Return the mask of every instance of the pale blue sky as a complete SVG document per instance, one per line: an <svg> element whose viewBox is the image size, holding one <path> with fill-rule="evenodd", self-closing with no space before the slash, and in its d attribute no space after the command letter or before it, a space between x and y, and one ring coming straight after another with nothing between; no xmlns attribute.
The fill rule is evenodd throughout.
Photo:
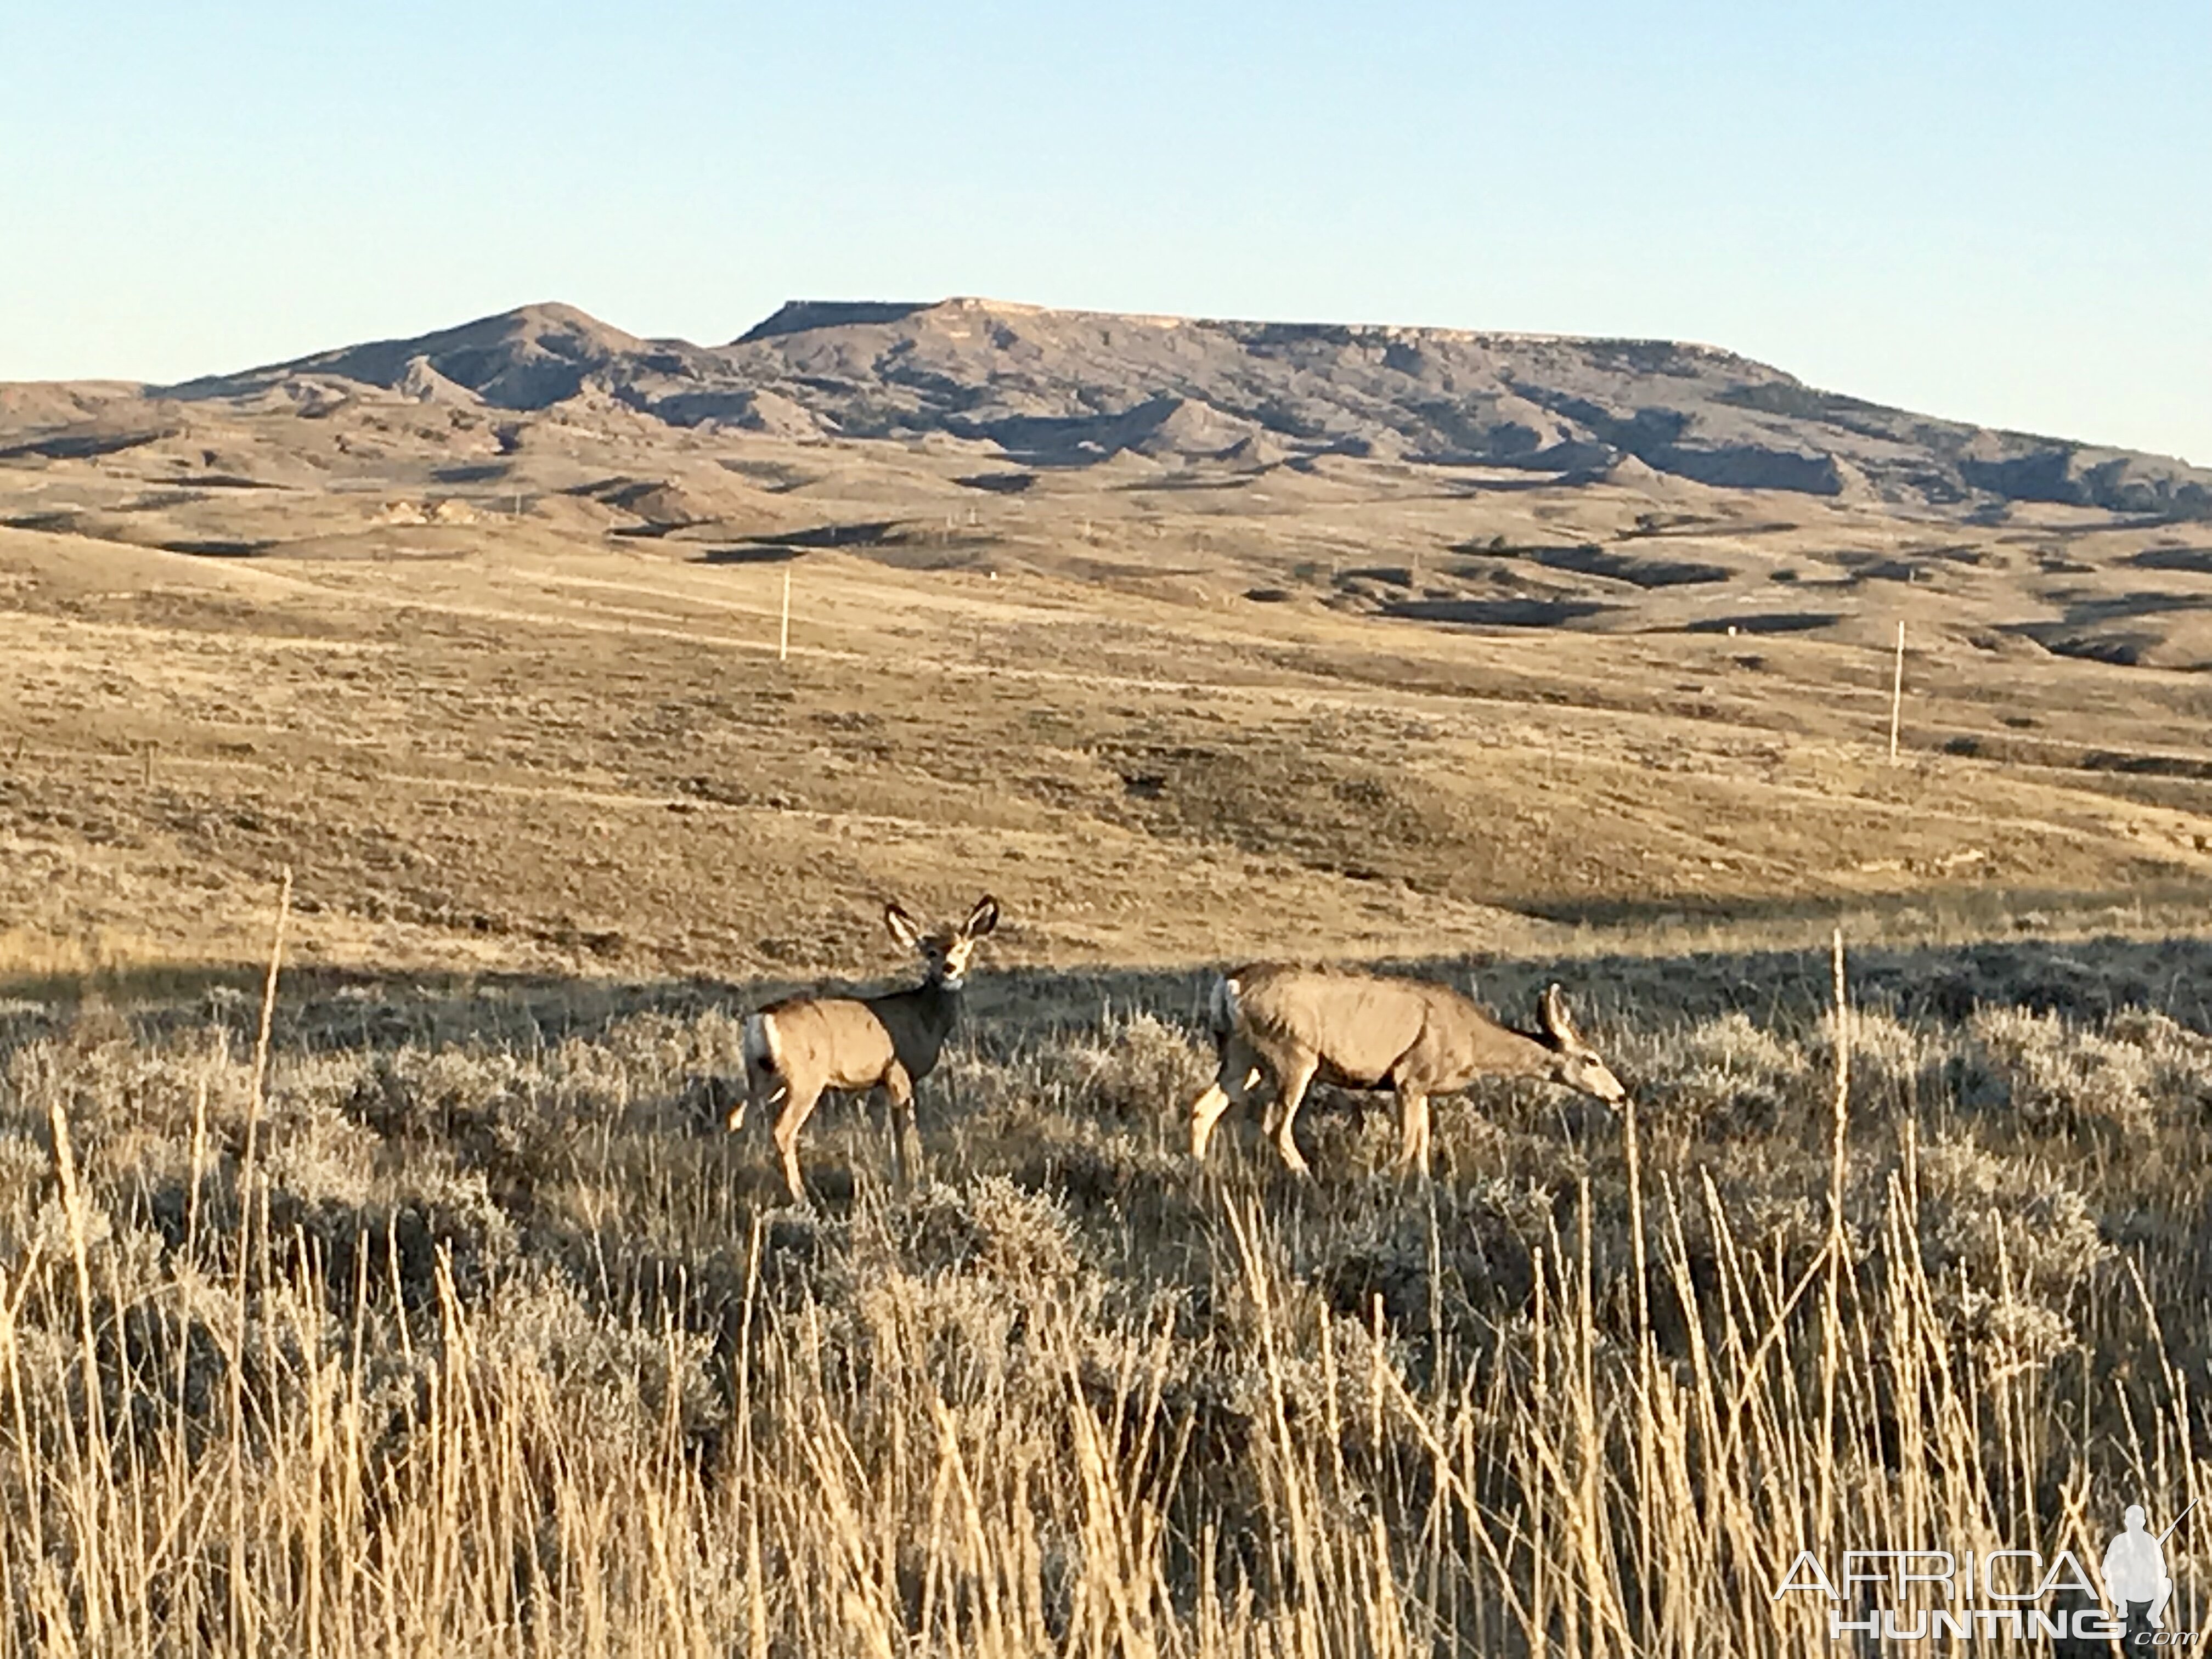
<svg viewBox="0 0 2212 1659"><path fill-rule="evenodd" d="M933 298L956 293L1110 309L1685 337L1733 347L1830 387L1944 415L2178 453L2212 465L2212 3L1898 3L1389 5L562 4L136 4L0 1L0 376L164 379L246 366L368 337L416 333L533 300L563 299L632 331L725 341L789 297Z"/></svg>

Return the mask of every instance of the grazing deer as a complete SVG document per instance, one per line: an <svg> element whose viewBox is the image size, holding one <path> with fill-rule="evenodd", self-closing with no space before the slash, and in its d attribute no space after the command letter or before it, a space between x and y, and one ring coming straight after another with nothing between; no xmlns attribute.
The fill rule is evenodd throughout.
<svg viewBox="0 0 2212 1659"><path fill-rule="evenodd" d="M1624 1087L1571 1024L1559 986L1552 984L1538 999L1539 1036L1503 1027L1469 1000L1443 985L1277 963L1237 968L1215 983L1208 1014L1220 1060L1217 1079L1191 1105L1192 1155L1202 1161L1215 1123L1230 1104L1250 1099L1265 1073L1273 1075L1279 1095L1268 1119L1280 1157L1293 1171L1309 1171L1292 1137L1294 1120L1310 1083L1317 1077L1341 1086L1395 1089L1401 1109L1401 1168L1427 1174L1431 1095L1456 1091L1485 1075L1542 1078L1617 1104L1626 1097Z"/></svg>
<svg viewBox="0 0 2212 1659"><path fill-rule="evenodd" d="M748 1092L727 1115L727 1128L740 1128L749 1103L765 1107L780 1097L782 1107L772 1131L793 1200L805 1202L796 1149L799 1131L825 1091L886 1090L901 1116L902 1133L914 1133L914 1085L933 1070L957 1019L964 975L975 945L1000 920L997 902L985 895L963 925L925 935L899 903L887 903L884 917L893 937L921 957L927 974L918 987L867 998L798 996L764 1007L744 1020L741 1043Z"/></svg>

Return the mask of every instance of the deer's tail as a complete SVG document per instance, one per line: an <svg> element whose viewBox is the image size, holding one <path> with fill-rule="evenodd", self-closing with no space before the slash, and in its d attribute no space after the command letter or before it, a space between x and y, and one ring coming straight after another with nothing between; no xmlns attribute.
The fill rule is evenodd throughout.
<svg viewBox="0 0 2212 1659"><path fill-rule="evenodd" d="M774 1014L763 1011L749 1016L744 1023L741 1049L747 1073L774 1077L781 1072L781 1046Z"/></svg>

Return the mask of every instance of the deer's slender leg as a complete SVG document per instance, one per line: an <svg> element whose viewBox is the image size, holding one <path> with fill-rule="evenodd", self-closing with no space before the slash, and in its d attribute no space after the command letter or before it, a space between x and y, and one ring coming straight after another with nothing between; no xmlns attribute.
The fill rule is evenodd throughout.
<svg viewBox="0 0 2212 1659"><path fill-rule="evenodd" d="M785 1085L776 1073L749 1061L746 1066L744 1093L730 1106L726 1119L726 1131L735 1133L741 1129L746 1119L749 1106L764 1112L785 1092Z"/></svg>
<svg viewBox="0 0 2212 1659"><path fill-rule="evenodd" d="M883 1085L890 1099L894 1121L895 1162L901 1178L910 1185L921 1176L921 1146L915 1115L915 1085L906 1066L895 1060L884 1075Z"/></svg>
<svg viewBox="0 0 2212 1659"><path fill-rule="evenodd" d="M1293 1136L1295 1118L1318 1066L1318 1058L1311 1055L1299 1055L1277 1070L1279 1081L1279 1117L1274 1130L1275 1143L1286 1167L1301 1175L1310 1174L1310 1167L1297 1147Z"/></svg>
<svg viewBox="0 0 2212 1659"><path fill-rule="evenodd" d="M1193 1103L1190 1109L1193 1158L1203 1160L1216 1123L1231 1104L1246 1102L1263 1075L1251 1054L1233 1040L1218 1065L1216 1079Z"/></svg>
<svg viewBox="0 0 2212 1659"><path fill-rule="evenodd" d="M1397 1085L1401 1116L1401 1149L1398 1163L1401 1171L1418 1174L1425 1179L1428 1176L1431 1118L1429 1098L1422 1089L1401 1081Z"/></svg>
<svg viewBox="0 0 2212 1659"><path fill-rule="evenodd" d="M1231 1097L1217 1079L1194 1099L1190 1108L1191 1152L1194 1160L1203 1161L1215 1125L1231 1104Z"/></svg>
<svg viewBox="0 0 2212 1659"><path fill-rule="evenodd" d="M774 1126L773 1134L793 1202L803 1205L807 1202L796 1151L800 1130L817 1103L822 1091L819 1086L808 1091L787 1085L785 1107Z"/></svg>

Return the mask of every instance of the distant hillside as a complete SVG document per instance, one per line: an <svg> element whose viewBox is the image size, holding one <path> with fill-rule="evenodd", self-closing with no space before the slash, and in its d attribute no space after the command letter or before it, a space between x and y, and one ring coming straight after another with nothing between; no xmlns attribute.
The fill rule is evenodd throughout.
<svg viewBox="0 0 2212 1659"><path fill-rule="evenodd" d="M1264 324L1063 311L960 298L932 304L793 302L729 345L639 339L563 305L538 305L413 339L366 343L263 368L156 390L184 400L252 398L323 379L369 383L420 398L534 411L584 395L606 398L679 428L714 423L797 437L906 438L936 433L988 441L1030 465L1080 466L1121 453L1264 465L1335 453L1442 466L1483 465L1577 478L1642 469L1719 487L1778 489L1958 511L2015 500L2191 516L2212 515L2212 471L2168 458L1936 419L1812 388L1778 369L1711 347L1662 341L1574 338L1388 326Z"/></svg>

